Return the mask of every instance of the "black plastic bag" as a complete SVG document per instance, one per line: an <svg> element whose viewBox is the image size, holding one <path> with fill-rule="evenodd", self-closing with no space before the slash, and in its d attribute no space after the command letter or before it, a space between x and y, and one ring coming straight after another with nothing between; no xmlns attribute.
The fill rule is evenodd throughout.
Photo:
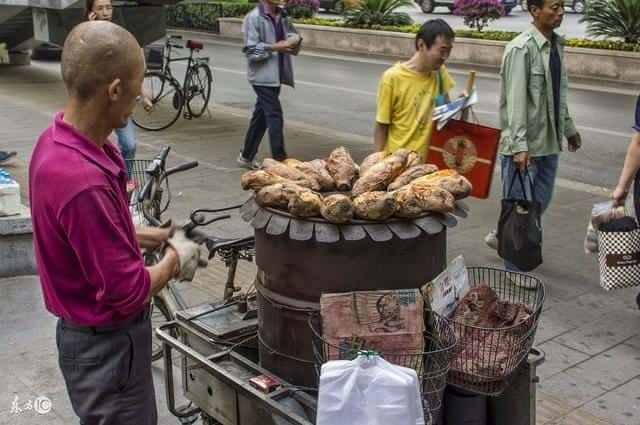
<svg viewBox="0 0 640 425"><path fill-rule="evenodd" d="M497 232L498 244L498 252L501 257L514 265L521 271L527 272L533 270L543 262L542 256L541 204L536 202L532 180L527 169L524 176L517 170L509 187L508 198L502 200ZM511 192L517 176L523 193L526 199L525 180L527 181L531 195L531 200L511 198Z"/></svg>

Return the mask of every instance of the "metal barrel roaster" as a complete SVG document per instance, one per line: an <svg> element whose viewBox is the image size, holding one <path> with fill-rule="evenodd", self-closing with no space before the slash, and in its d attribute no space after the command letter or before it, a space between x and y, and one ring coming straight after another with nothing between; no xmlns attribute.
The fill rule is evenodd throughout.
<svg viewBox="0 0 640 425"><path fill-rule="evenodd" d="M458 222L453 215L431 215L409 220L393 219L383 223L377 223L355 220L347 224L335 225L321 219L301 219L279 210L260 207L251 198L243 207L241 216L254 227L257 273L255 284L258 295L259 339L260 362L263 367L294 385L313 386L317 384L313 353L312 334L308 324L308 314L319 311L321 293L327 293L390 289L420 288L446 268L446 228L454 226ZM457 216L467 216L461 204L456 210Z"/></svg>

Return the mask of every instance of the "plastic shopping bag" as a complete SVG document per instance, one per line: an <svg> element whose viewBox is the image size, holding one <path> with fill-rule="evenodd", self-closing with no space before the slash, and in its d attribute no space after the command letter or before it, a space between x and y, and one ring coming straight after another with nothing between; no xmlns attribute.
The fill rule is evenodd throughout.
<svg viewBox="0 0 640 425"><path fill-rule="evenodd" d="M425 425L419 381L415 370L391 364L377 355L361 355L350 361L339 360L327 362L322 366L320 380L316 425Z"/></svg>
<svg viewBox="0 0 640 425"><path fill-rule="evenodd" d="M621 218L625 216L625 207L614 207L610 201L608 202L597 203L593 205L584 242L584 249L586 254L593 254L597 253L599 249L598 232L600 225Z"/></svg>

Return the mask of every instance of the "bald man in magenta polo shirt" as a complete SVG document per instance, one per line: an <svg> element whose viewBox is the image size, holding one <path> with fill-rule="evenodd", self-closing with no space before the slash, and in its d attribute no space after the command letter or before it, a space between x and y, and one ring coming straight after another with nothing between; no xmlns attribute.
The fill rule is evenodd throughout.
<svg viewBox="0 0 640 425"><path fill-rule="evenodd" d="M139 248L158 245L169 237L168 231L156 229L136 232L129 212L126 193L126 168L120 153L107 138L113 129L125 125L140 94L144 71L144 60L141 49L134 37L123 28L109 22L84 22L73 29L65 42L62 58L62 74L68 94L64 112L56 115L53 124L42 133L35 147L29 169L30 198L33 226L35 251L45 303L48 310L59 318L56 335L60 366L73 409L83 425L156 425L157 417L151 370L151 330L148 307L151 296L163 288L172 277L183 277L198 255L198 247L190 241L170 239L161 262L146 268Z"/></svg>

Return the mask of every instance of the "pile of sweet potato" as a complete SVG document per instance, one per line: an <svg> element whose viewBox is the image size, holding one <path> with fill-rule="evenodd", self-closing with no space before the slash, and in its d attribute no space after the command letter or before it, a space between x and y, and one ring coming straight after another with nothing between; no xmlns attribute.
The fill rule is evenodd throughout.
<svg viewBox="0 0 640 425"><path fill-rule="evenodd" d="M453 210L455 200L468 196L471 191L471 184L465 177L452 170L440 170L434 165L421 163L418 153L400 149L392 154L377 152L366 157L360 165L356 164L346 148L340 147L333 150L326 160L318 159L307 162L291 159L281 162L270 159L264 159L261 169L244 173L241 179L242 189L256 191L256 201L259 205L283 209L298 217L322 217L333 223L347 223L354 218L377 221L382 221L392 217L413 218L428 212L449 212Z"/></svg>

